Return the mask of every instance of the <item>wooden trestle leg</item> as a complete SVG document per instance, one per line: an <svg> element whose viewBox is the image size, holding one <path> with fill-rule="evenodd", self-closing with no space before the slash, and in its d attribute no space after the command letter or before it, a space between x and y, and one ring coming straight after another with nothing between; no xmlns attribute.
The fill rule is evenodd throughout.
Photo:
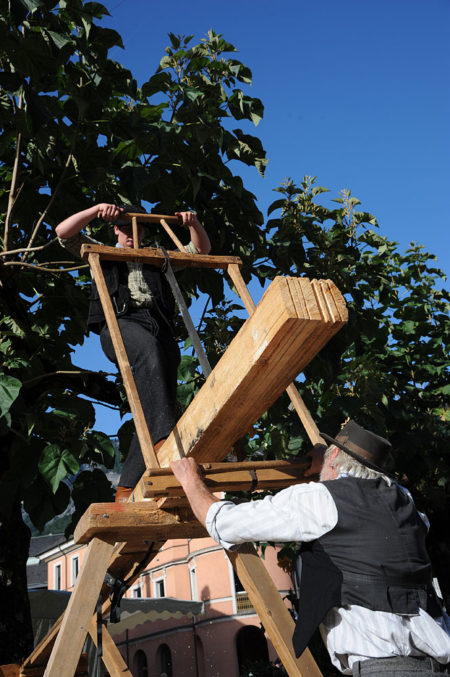
<svg viewBox="0 0 450 677"><path fill-rule="evenodd" d="M88 547L88 551L63 618L56 641L43 677L73 677L91 621L100 589L113 553L114 546L98 539L94 538Z"/></svg>
<svg viewBox="0 0 450 677"><path fill-rule="evenodd" d="M121 374L126 391L136 431L140 444L146 467L157 467L159 464L150 435L134 380L117 320L106 285L98 254L91 253L88 258L100 298Z"/></svg>

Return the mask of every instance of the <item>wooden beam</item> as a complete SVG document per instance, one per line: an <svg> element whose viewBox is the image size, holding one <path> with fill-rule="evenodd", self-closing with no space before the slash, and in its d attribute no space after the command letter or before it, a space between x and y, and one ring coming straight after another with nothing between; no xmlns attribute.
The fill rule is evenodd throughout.
<svg viewBox="0 0 450 677"><path fill-rule="evenodd" d="M236 440L246 434L249 428L272 404L295 377L313 358L346 321L345 303L342 298L342 312L332 320L323 316L309 280L305 279L277 277L270 285L254 313L241 328L220 360L165 442L158 451L158 458L161 466L169 465L169 461L193 454L198 462L213 462L223 460ZM330 290L321 286L319 295L330 294ZM145 496L145 488L141 482L140 493ZM339 298L338 289L333 289Z"/></svg>
<svg viewBox="0 0 450 677"><path fill-rule="evenodd" d="M203 526L195 519L189 507L170 512L159 508L157 504L152 501L144 501L137 503L99 503L91 504L79 521L75 530L74 539L75 543L87 543L94 537L110 543L141 540L157 541L184 538L200 538L209 536Z"/></svg>
<svg viewBox="0 0 450 677"><path fill-rule="evenodd" d="M231 463L205 463L200 465L205 483L212 492L222 492L270 489L279 489L309 480L304 478L304 472L310 465L310 460L303 459L295 464L285 460ZM149 468L149 475L144 478L147 497L156 498L168 496L184 496L184 491L170 469L166 468Z"/></svg>
<svg viewBox="0 0 450 677"><path fill-rule="evenodd" d="M149 263L156 266L162 267L166 260L165 255L161 249L157 248L123 248L100 245L83 244L81 248L81 257L86 260L90 254L98 254L101 260L130 261L145 263ZM172 251L168 251L167 254L173 267L181 266L185 268L193 267L208 268L226 269L230 263L242 263L240 257L196 254L191 254L184 252Z"/></svg>
<svg viewBox="0 0 450 677"><path fill-rule="evenodd" d="M318 428L303 400L294 383L287 385L286 391L313 445L322 442ZM229 264L227 271L235 286L236 291L243 301L249 315L252 315L256 307L241 274L239 265L235 264Z"/></svg>
<svg viewBox="0 0 450 677"><path fill-rule="evenodd" d="M246 591L287 672L291 677L320 677L321 673L307 648L297 660L292 644L292 635L294 631L295 624L279 593L253 545L245 544L235 551L226 551L228 556L234 567L238 576Z"/></svg>
<svg viewBox="0 0 450 677"><path fill-rule="evenodd" d="M168 223L175 225L182 225L182 218L177 216L171 215L149 214L150 213L140 214L142 213L127 212L120 215L120 220L128 220L132 221L134 216L139 222L146 223L153 223L158 224L163 218Z"/></svg>
<svg viewBox="0 0 450 677"><path fill-rule="evenodd" d="M185 247L181 242L174 232L170 227L167 222L166 219L162 218L160 222L163 228L169 236L174 244L178 248L180 252L185 252Z"/></svg>
<svg viewBox="0 0 450 677"><path fill-rule="evenodd" d="M118 323L106 285L98 254L89 254L89 261L100 298L113 345L117 361L126 391L137 435L146 467L159 465L142 407L121 334Z"/></svg>
<svg viewBox="0 0 450 677"><path fill-rule="evenodd" d="M107 628L103 625L102 632L102 660L108 672L110 677L133 677L120 652L110 634ZM97 627L96 616L94 616L91 621L89 629L89 633L95 646L97 646Z"/></svg>
<svg viewBox="0 0 450 677"><path fill-rule="evenodd" d="M72 593L52 652L43 677L73 677L91 621L95 606L114 547L109 544L94 538L90 544L76 583L76 587Z"/></svg>

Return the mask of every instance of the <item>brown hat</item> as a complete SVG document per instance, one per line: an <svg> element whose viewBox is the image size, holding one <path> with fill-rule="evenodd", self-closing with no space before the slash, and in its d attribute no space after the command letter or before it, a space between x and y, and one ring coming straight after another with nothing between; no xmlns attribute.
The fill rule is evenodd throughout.
<svg viewBox="0 0 450 677"><path fill-rule="evenodd" d="M382 467L387 455L391 450L391 445L389 441L361 427L354 421L350 420L342 428L335 438L321 432L320 435L328 442L337 446L362 464L370 468L379 472L383 472Z"/></svg>

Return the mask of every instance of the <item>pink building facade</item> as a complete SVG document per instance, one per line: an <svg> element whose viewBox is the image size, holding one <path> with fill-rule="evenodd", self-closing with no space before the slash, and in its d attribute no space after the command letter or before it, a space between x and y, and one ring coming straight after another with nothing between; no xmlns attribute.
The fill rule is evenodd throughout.
<svg viewBox="0 0 450 677"><path fill-rule="evenodd" d="M117 635L113 624L110 629L115 642L135 677L155 676L160 677L238 677L245 672L245 666L260 661L275 661L277 657L271 642L267 637L246 593L236 576L225 551L210 538L167 541L126 594L127 597L169 597L184 600L199 600L204 602L204 614L192 617L182 616L148 622ZM48 552L45 557L48 565L48 589L72 590L87 549L78 547L71 541ZM263 561L282 597L286 596L295 587L292 578L278 566L275 548L267 547ZM289 609L292 605L286 600Z"/></svg>

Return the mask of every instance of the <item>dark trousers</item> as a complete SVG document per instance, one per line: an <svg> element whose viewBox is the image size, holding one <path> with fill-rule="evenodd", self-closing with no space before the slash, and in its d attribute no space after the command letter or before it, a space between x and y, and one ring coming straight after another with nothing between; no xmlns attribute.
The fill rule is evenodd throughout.
<svg viewBox="0 0 450 677"><path fill-rule="evenodd" d="M146 309L139 309L117 319L142 406L153 444L168 436L176 423L176 404L177 372L180 359L180 352L177 344L165 322L157 319ZM136 432L134 433L119 482L121 486L134 488L145 470L145 466ZM104 352L111 361L117 364L113 346L109 331L106 324L100 335L101 346Z"/></svg>
<svg viewBox="0 0 450 677"><path fill-rule="evenodd" d="M399 657L370 659L356 663L353 667L352 673L353 677L376 677L379 675L382 677L431 677L436 674L449 674L446 666L442 665L430 657Z"/></svg>

